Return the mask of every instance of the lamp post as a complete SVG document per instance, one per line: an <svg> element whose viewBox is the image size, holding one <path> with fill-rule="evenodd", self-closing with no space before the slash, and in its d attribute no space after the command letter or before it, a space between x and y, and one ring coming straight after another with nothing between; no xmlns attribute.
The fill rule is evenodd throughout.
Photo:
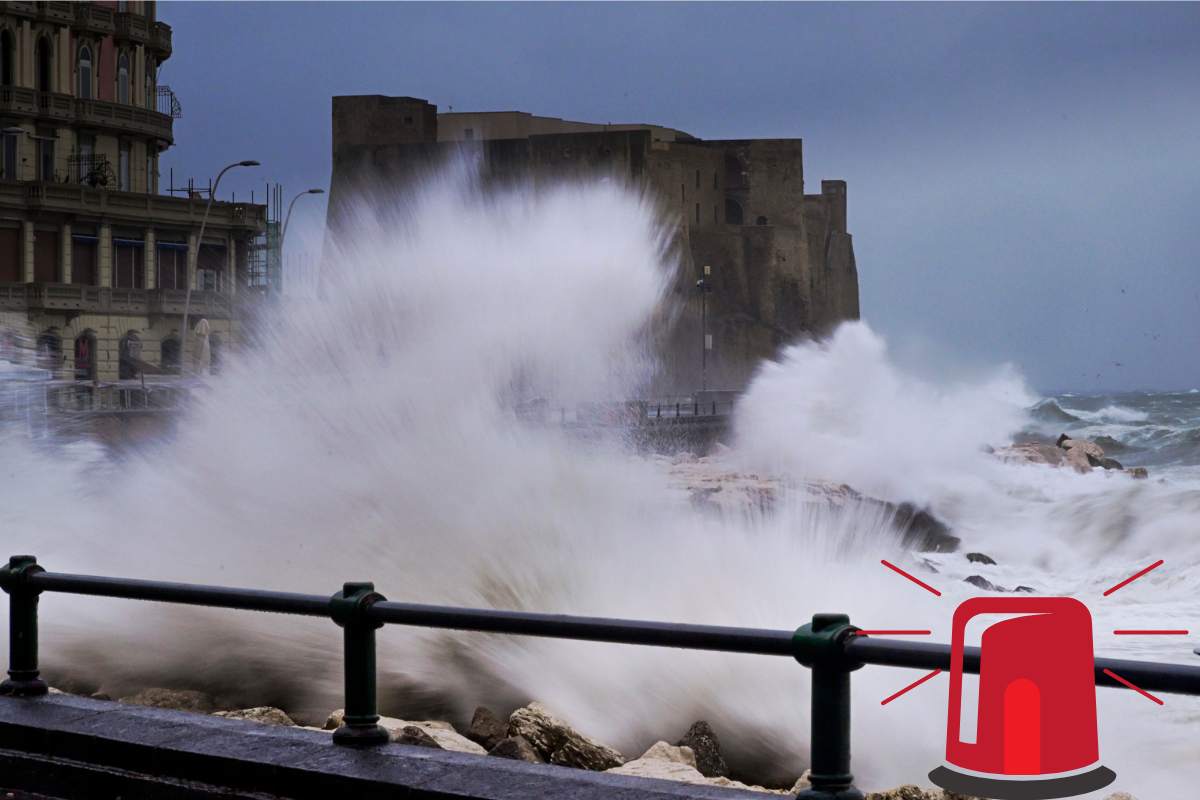
<svg viewBox="0 0 1200 800"><path fill-rule="evenodd" d="M707 391L707 353L711 348L712 341L707 331L707 295L713 291L709 278L711 274L711 265L704 265L703 270L704 277L697 281L696 286L700 294L702 303L701 332L702 378L702 391Z"/></svg>
<svg viewBox="0 0 1200 800"><path fill-rule="evenodd" d="M196 265L198 270L199 253L203 243L203 237L209 213L222 176L229 170L235 167L247 167L260 166L260 162L253 160L243 160L224 167L218 174L210 192L197 241L196 252ZM188 321L193 278L190 267L186 270L185 279L186 287L184 312L182 318L181 341L181 361L187 362Z"/></svg>
<svg viewBox="0 0 1200 800"><path fill-rule="evenodd" d="M288 208L280 235L279 243L280 275L282 275L282 268L283 248L288 227L293 208L298 200L303 196L324 194L326 190L319 188L311 188L298 193L291 201Z"/></svg>

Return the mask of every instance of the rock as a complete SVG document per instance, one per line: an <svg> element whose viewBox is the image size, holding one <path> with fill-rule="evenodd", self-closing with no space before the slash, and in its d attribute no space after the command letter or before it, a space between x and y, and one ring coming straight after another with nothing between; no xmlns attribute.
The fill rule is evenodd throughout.
<svg viewBox="0 0 1200 800"><path fill-rule="evenodd" d="M976 552L967 553L967 559L972 563L981 563L985 565L996 565L997 562L988 555Z"/></svg>
<svg viewBox="0 0 1200 800"><path fill-rule="evenodd" d="M715 732L706 721L701 720L692 724L677 745L690 749L694 755L694 765L700 773L706 777L728 777L728 767L721 753L719 741Z"/></svg>
<svg viewBox="0 0 1200 800"><path fill-rule="evenodd" d="M399 744L426 747L437 749L444 749L432 736L423 729L414 725L407 725L398 730L397 734L393 736L392 741Z"/></svg>
<svg viewBox="0 0 1200 800"><path fill-rule="evenodd" d="M964 581L977 587L985 591L1003 592L1007 590L993 584L981 576L977 575L973 575L964 579Z"/></svg>
<svg viewBox="0 0 1200 800"><path fill-rule="evenodd" d="M1084 448L1074 448L1066 451L1066 458L1065 463L1073 468L1078 472L1083 473L1090 472L1093 465L1092 459Z"/></svg>
<svg viewBox="0 0 1200 800"><path fill-rule="evenodd" d="M1106 797L1105 800L1135 800L1135 798L1130 794L1126 792L1116 792Z"/></svg>
<svg viewBox="0 0 1200 800"><path fill-rule="evenodd" d="M1093 466L1098 466L1106 470L1123 470L1124 468L1120 462L1113 458L1109 457L1099 458L1097 463Z"/></svg>
<svg viewBox="0 0 1200 800"><path fill-rule="evenodd" d="M151 707L205 713L211 712L216 708L216 704L212 697L202 692L191 690L178 690L159 688L150 688L120 699L121 703Z"/></svg>
<svg viewBox="0 0 1200 800"><path fill-rule="evenodd" d="M901 533L903 543L919 552L954 552L962 541L950 533L950 528L927 510L918 508L911 503L894 504L894 515L895 525Z"/></svg>
<svg viewBox="0 0 1200 800"><path fill-rule="evenodd" d="M507 721L499 717L486 707L480 706L475 711L469 727L465 735L470 739L490 751L498 744L507 738L508 725Z"/></svg>
<svg viewBox="0 0 1200 800"><path fill-rule="evenodd" d="M923 569L933 574L940 574L935 564L928 559L921 559L921 565Z"/></svg>
<svg viewBox="0 0 1200 800"><path fill-rule="evenodd" d="M513 712L509 719L508 732L510 736L523 736L543 759L551 763L599 771L612 769L625 763L624 757L614 749L594 741L572 729L564 722L556 718L540 703L535 702Z"/></svg>
<svg viewBox="0 0 1200 800"><path fill-rule="evenodd" d="M419 728L427 734L444 750L484 755L487 751L481 746L458 733L450 723L442 721L410 721L388 717L381 717L378 724L387 729L394 742L401 736L404 728L411 726ZM331 713L324 726L324 730L333 730L340 726L344 718L344 710L338 709Z"/></svg>
<svg viewBox="0 0 1200 800"><path fill-rule="evenodd" d="M1013 590L1014 592L1029 593L1035 593L1035 590L1031 587L1023 585L1019 585Z"/></svg>
<svg viewBox="0 0 1200 800"><path fill-rule="evenodd" d="M1129 470L1129 475L1135 479L1148 479L1148 472L1146 468L1142 467L1136 467Z"/></svg>
<svg viewBox="0 0 1200 800"><path fill-rule="evenodd" d="M240 719L269 725L292 726L297 725L283 710L273 707L255 707L246 709L216 712L212 715L232 719Z"/></svg>
<svg viewBox="0 0 1200 800"><path fill-rule="evenodd" d="M543 759L528 741L522 736L504 738L488 751L488 755L533 763L544 763Z"/></svg>
<svg viewBox="0 0 1200 800"><path fill-rule="evenodd" d="M904 785L897 788L880 792L867 793L865 800L941 800L943 793L939 790L925 790L915 785Z"/></svg>
<svg viewBox="0 0 1200 800"><path fill-rule="evenodd" d="M1059 440L1063 442L1059 446L1069 452L1078 449L1083 451L1087 455L1096 459L1101 459L1105 457L1104 450L1097 444L1091 441L1084 439L1071 439Z"/></svg>
<svg viewBox="0 0 1200 800"><path fill-rule="evenodd" d="M214 716L235 719L241 719L269 725L290 726L298 726L284 710L274 707L265 706L245 709L214 712Z"/></svg>
<svg viewBox="0 0 1200 800"><path fill-rule="evenodd" d="M998 449L994 455L1007 462L1041 464L1059 466L1064 463L1066 455L1063 450L1053 445L1036 443L1024 443Z"/></svg>
<svg viewBox="0 0 1200 800"><path fill-rule="evenodd" d="M102 691L98 691L91 694L89 698L98 700L111 701L112 699L110 695Z"/></svg>
<svg viewBox="0 0 1200 800"><path fill-rule="evenodd" d="M641 756L620 766L606 770L610 773L634 776L671 780L694 784L701 784L778 794L789 794L783 790L772 790L757 786L751 786L723 777L705 777L696 767L695 755L689 746L673 746L663 741L658 741Z"/></svg>

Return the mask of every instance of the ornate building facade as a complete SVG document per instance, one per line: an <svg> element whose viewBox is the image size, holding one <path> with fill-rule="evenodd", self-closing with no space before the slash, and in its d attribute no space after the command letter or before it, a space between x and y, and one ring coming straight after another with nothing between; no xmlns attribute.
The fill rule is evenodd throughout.
<svg viewBox="0 0 1200 800"><path fill-rule="evenodd" d="M214 201L201 240L199 235L208 197L194 191L180 196L160 194L159 157L174 144L174 126L182 107L170 88L157 84L158 67L172 55L172 27L157 19L157 3L147 2L6 2L0 5L0 359L12 361L35 348L37 363L60 377L94 381L130 378L141 371L178 371L182 356L181 318L190 281L189 327L202 317L209 320L216 352L234 336L230 320L234 297L254 284L249 262L254 241L266 227L266 206Z"/></svg>

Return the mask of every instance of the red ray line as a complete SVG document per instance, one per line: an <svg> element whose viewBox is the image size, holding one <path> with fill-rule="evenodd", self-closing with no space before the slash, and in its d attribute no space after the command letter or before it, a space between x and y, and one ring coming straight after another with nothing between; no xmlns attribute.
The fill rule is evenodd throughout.
<svg viewBox="0 0 1200 800"><path fill-rule="evenodd" d="M936 589L920 580L907 572L891 563L886 560L881 560L881 564L904 577L935 595L940 597L942 593Z"/></svg>
<svg viewBox="0 0 1200 800"><path fill-rule="evenodd" d="M1104 592L1102 595L1106 597L1155 569L1163 564L1164 560L1161 559L1147 567L1121 582Z"/></svg>
<svg viewBox="0 0 1200 800"><path fill-rule="evenodd" d="M1121 629L1112 631L1116 635L1187 635L1190 631L1182 629Z"/></svg>
<svg viewBox="0 0 1200 800"><path fill-rule="evenodd" d="M896 699L908 692L916 688L922 684L941 674L942 669L936 669L892 695L881 701L881 705L886 705Z"/></svg>
<svg viewBox="0 0 1200 800"><path fill-rule="evenodd" d="M931 630L902 629L888 630L860 630L855 631L855 635L865 636L868 635L931 635Z"/></svg>
<svg viewBox="0 0 1200 800"><path fill-rule="evenodd" d="M1103 673L1129 688L1135 691L1159 705L1164 705L1164 702L1160 699L1133 684L1127 680L1108 669L1104 669Z"/></svg>

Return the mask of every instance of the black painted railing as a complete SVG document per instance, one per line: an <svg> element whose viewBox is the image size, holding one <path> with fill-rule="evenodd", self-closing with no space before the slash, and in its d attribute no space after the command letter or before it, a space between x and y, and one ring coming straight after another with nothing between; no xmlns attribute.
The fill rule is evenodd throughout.
<svg viewBox="0 0 1200 800"><path fill-rule="evenodd" d="M860 633L843 614L819 614L795 631L714 626L423 605L388 601L368 582L348 582L332 597L317 595L47 572L30 556L13 556L0 572L0 587L10 595L9 679L0 684L0 695L36 698L49 690L38 668L38 596L44 591L330 618L344 630L345 719L332 738L338 745L371 746L389 741L377 714L375 630L386 624L790 657L812 670L810 787L798 796L807 800L852 800L863 797L854 787L850 764L850 673L868 664L905 668L950 669L951 646L870 637ZM1115 672L1146 690L1200 696L1200 667L1137 661L1095 658L1096 686L1123 687L1105 671ZM977 675L980 668L980 649L965 648L962 670Z"/></svg>

